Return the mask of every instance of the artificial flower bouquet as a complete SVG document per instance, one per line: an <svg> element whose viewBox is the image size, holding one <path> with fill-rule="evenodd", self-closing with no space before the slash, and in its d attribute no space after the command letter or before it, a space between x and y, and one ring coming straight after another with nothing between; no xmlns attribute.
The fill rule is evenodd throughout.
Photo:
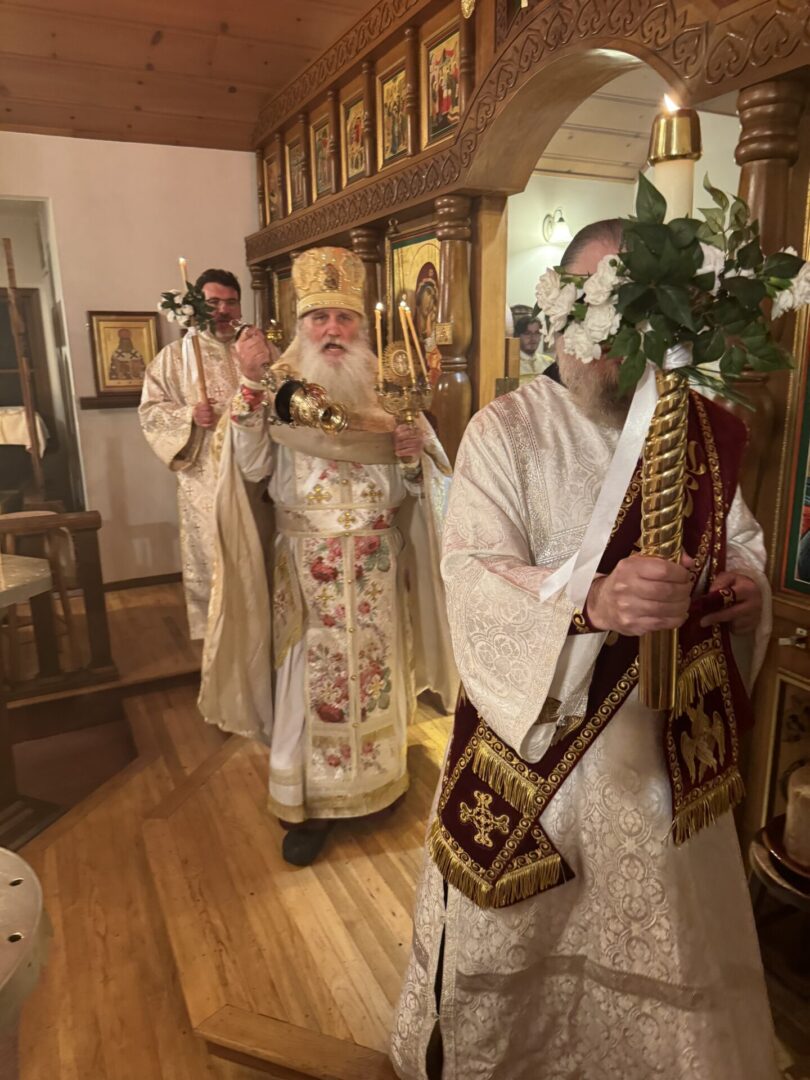
<svg viewBox="0 0 810 1080"><path fill-rule="evenodd" d="M164 314L169 322L177 322L182 329L188 329L196 326L200 331L210 329L212 318L212 310L202 291L188 281L185 294L178 290L165 291L161 293L161 298L157 306L158 312Z"/></svg>
<svg viewBox="0 0 810 1080"><path fill-rule="evenodd" d="M680 369L689 379L727 397L738 398L733 389L734 380L746 368L768 371L791 366L791 356L773 340L763 301L772 301L770 319L810 303L810 266L791 248L766 256L761 249L758 221L751 221L747 203L713 187L707 177L703 185L716 205L700 210L704 220L686 217L665 222L666 201L653 184L640 174L635 216L623 220L622 251L603 257L593 275L582 276L551 268L538 279L536 313L547 341L562 332L565 350L586 364L604 354L621 360L619 386L629 391L641 377L648 361L664 369L668 350L685 345L692 362Z"/></svg>

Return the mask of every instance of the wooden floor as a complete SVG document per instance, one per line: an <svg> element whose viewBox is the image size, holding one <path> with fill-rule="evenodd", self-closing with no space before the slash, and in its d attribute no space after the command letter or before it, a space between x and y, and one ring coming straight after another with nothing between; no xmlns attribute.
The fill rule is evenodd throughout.
<svg viewBox="0 0 810 1080"><path fill-rule="evenodd" d="M316 1077L320 1080L394 1080L386 1052L410 943L414 889L423 858L426 822L449 731L449 719L426 720L412 727L409 753L410 791L397 810L336 826L321 857L308 869L291 868L280 856L282 829L266 811L267 755L257 744L233 738L203 774L199 773L152 814L145 827L147 853L166 923L192 1028L214 1047L274 1066L271 1075L287 1078Z"/></svg>
<svg viewBox="0 0 810 1080"><path fill-rule="evenodd" d="M202 642L189 640L183 589L180 582L108 591L106 598L111 649L120 678L109 686L130 687L152 681L199 671ZM19 615L22 623L19 668L22 679L34 678L37 670L37 661L30 621L30 613L25 605L19 605ZM57 619L57 639L62 669L67 671L72 669L63 622L60 615ZM81 596L72 596L70 602L81 640L87 638L81 626L85 617Z"/></svg>
<svg viewBox="0 0 810 1080"><path fill-rule="evenodd" d="M199 720L192 686L132 698L126 706L141 757L20 852L39 874L54 932L48 963L40 983L24 1008L21 1036L21 1080L251 1080L264 1074L212 1058L190 1027L156 893L148 867L142 833L144 820L222 748L225 737Z"/></svg>
<svg viewBox="0 0 810 1080"><path fill-rule="evenodd" d="M49 960L39 985L23 1010L20 1080L246 1080L269 1075L285 1080L303 1076L380 1080L393 1076L385 1056L391 1013L410 941L413 888L423 850L425 822L447 734L447 721L427 719L414 726L410 759L414 782L403 807L372 822L339 827L319 865L305 870L292 869L280 859L280 829L264 808L267 757L259 747L205 725L196 709L195 684L130 696L125 705L139 757L20 852L39 874L54 933ZM208 1053L206 1041L236 1059L228 1062ZM133 671L149 669L132 648ZM242 1052L262 1069L235 1063ZM267 1062L285 1061L283 1070Z"/></svg>

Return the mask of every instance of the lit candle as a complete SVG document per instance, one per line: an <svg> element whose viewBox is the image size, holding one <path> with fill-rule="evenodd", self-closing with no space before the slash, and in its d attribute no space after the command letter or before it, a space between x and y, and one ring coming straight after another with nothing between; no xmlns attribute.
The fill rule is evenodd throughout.
<svg viewBox="0 0 810 1080"><path fill-rule="evenodd" d="M413 355L408 328L407 315L409 310L406 301L403 299L400 303L401 316L404 315L401 319L403 328L405 345L412 385L416 386L416 376L414 364Z"/></svg>
<svg viewBox="0 0 810 1080"><path fill-rule="evenodd" d="M425 361L420 341L416 332L411 311L407 303L403 302L404 306L405 317L416 347L416 350L422 373L427 383L428 375Z"/></svg>
<svg viewBox="0 0 810 1080"><path fill-rule="evenodd" d="M664 101L664 110L656 116L652 129L648 161L654 168L653 183L667 201L666 221L692 214L695 163L701 156L701 135L698 115L694 110L681 108L666 94Z"/></svg>
<svg viewBox="0 0 810 1080"><path fill-rule="evenodd" d="M384 383L383 362L382 329L382 313L384 309L383 304L378 302L375 308L375 319L377 346L378 366L378 383L379 389L382 389Z"/></svg>
<svg viewBox="0 0 810 1080"><path fill-rule="evenodd" d="M179 263L181 278L181 297L185 296L188 288L187 283L188 279L187 262L184 257L179 257Z"/></svg>

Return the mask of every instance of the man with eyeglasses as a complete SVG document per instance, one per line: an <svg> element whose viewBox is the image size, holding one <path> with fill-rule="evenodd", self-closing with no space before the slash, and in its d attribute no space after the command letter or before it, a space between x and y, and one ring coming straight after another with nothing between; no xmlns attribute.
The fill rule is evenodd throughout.
<svg viewBox="0 0 810 1080"><path fill-rule="evenodd" d="M148 442L162 462L177 474L182 570L191 639L203 638L205 630L211 579L213 538L213 501L216 484L216 466L212 456L213 430L239 384L239 370L234 351L236 328L241 320L241 291L239 281L232 272L221 269L207 269L196 281L212 310L213 326L200 334L200 341L208 398L200 402L196 369L184 362L180 340L173 342L160 352L146 371L139 413L141 425Z"/></svg>

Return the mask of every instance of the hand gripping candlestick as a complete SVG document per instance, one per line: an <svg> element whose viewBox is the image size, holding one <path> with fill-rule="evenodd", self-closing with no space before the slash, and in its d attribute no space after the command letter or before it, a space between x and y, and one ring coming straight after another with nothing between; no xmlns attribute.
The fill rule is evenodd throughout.
<svg viewBox="0 0 810 1080"><path fill-rule="evenodd" d="M642 553L677 562L681 558L687 435L688 381L673 362L678 360L676 347L665 360L665 369L655 372L659 396L645 443L642 458L642 514L641 537ZM656 117L652 129L649 160L655 167L655 183L667 200L667 219L689 215L692 209L694 164L701 154L700 126L694 110L671 108L668 102L667 110ZM674 707L677 676L678 639L676 630L662 630L642 635L639 644L639 697L642 704L657 710L669 710Z"/></svg>
<svg viewBox="0 0 810 1080"><path fill-rule="evenodd" d="M383 305L377 303L375 315L378 363L378 377L376 390L382 409L397 418L399 423L415 425L419 414L430 406L433 392L429 380L424 356L409 307L403 298L399 306L405 340L392 342L383 350L381 324ZM403 465L414 465L414 459L403 460ZM413 356L417 357L419 368L418 372Z"/></svg>

